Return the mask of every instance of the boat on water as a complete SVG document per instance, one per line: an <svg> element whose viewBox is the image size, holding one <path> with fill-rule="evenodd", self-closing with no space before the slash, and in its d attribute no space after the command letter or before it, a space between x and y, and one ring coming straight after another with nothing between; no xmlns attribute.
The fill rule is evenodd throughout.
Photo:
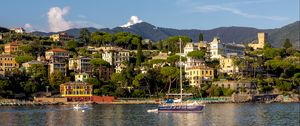
<svg viewBox="0 0 300 126"><path fill-rule="evenodd" d="M76 104L77 105L73 105L73 109L76 110L86 110L90 109L90 107L86 105Z"/></svg>
<svg viewBox="0 0 300 126"><path fill-rule="evenodd" d="M182 85L182 70L181 53L181 40L179 37L180 45L180 99L175 100L171 100L169 99L165 102L159 105L157 111L158 112L202 112L205 106L205 104L197 102L198 101L182 101L183 92ZM155 110L149 111L148 109L148 112L151 112Z"/></svg>
<svg viewBox="0 0 300 126"><path fill-rule="evenodd" d="M174 101L175 102L169 102L172 100L167 100L167 102L163 103L158 106L158 110L156 111L161 112L202 112L205 106L205 104L197 102L198 101L182 101L178 102Z"/></svg>

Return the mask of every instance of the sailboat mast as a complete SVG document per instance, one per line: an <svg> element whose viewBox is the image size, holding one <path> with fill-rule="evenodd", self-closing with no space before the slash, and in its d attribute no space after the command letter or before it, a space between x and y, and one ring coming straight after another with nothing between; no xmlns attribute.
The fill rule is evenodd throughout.
<svg viewBox="0 0 300 126"><path fill-rule="evenodd" d="M181 38L179 38L180 44L180 100L182 100L182 89L183 91L182 86L182 61L181 57L182 53L181 51L181 47L182 41L181 43Z"/></svg>

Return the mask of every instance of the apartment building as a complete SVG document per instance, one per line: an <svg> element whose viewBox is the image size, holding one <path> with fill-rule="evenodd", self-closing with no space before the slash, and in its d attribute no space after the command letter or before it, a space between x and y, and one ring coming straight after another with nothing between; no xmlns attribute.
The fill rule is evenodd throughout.
<svg viewBox="0 0 300 126"><path fill-rule="evenodd" d="M210 49L209 47L211 56L210 58L213 59L220 59L222 56L227 55L231 53L237 53L235 54L242 56L240 55L244 55L244 49L245 49L244 45L240 44L228 43L221 43L220 38L218 37L214 37L213 41L209 43Z"/></svg>
<svg viewBox="0 0 300 126"><path fill-rule="evenodd" d="M69 61L69 70L74 70L76 72L90 72L92 71L92 67L90 63L91 59L92 58L80 56L76 58L70 58Z"/></svg>
<svg viewBox="0 0 300 126"><path fill-rule="evenodd" d="M0 57L0 75L5 76L7 74L9 74L16 69L20 68L19 67L19 64L16 62L15 57L14 55L8 54L1 54Z"/></svg>

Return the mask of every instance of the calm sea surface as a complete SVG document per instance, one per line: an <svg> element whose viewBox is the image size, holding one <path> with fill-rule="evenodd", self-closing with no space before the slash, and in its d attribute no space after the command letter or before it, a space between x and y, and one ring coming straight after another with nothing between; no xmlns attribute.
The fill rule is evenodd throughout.
<svg viewBox="0 0 300 126"><path fill-rule="evenodd" d="M157 105L92 105L92 109L84 112L80 111L73 111L71 105L36 106L0 106L0 126L12 126L16 125L25 126L100 126L203 126L257 126L264 125L271 126L275 125L284 126L300 126L300 103L291 103L283 104L279 103L265 104L258 104L249 103L245 104L207 104L203 113L147 113L147 109L153 109L157 107Z"/></svg>

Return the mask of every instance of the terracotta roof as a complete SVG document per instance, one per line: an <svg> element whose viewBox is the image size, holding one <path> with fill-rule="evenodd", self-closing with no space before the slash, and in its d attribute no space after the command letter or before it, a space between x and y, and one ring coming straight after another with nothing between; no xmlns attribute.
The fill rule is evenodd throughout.
<svg viewBox="0 0 300 126"><path fill-rule="evenodd" d="M45 62L34 60L31 61L23 63L24 64L28 63L29 64L41 64L45 65L47 63Z"/></svg>
<svg viewBox="0 0 300 126"><path fill-rule="evenodd" d="M46 52L51 52L49 51L56 52L66 52L68 51L60 48L54 48L49 50Z"/></svg>
<svg viewBox="0 0 300 126"><path fill-rule="evenodd" d="M17 42L12 42L10 43L5 44L7 45L11 45L18 46L20 44Z"/></svg>
<svg viewBox="0 0 300 126"><path fill-rule="evenodd" d="M67 82L60 85L93 85L85 82L74 81L76 82Z"/></svg>
<svg viewBox="0 0 300 126"><path fill-rule="evenodd" d="M16 56L9 54L0 54L1 59L3 56L4 58L7 57L13 57L14 58Z"/></svg>

